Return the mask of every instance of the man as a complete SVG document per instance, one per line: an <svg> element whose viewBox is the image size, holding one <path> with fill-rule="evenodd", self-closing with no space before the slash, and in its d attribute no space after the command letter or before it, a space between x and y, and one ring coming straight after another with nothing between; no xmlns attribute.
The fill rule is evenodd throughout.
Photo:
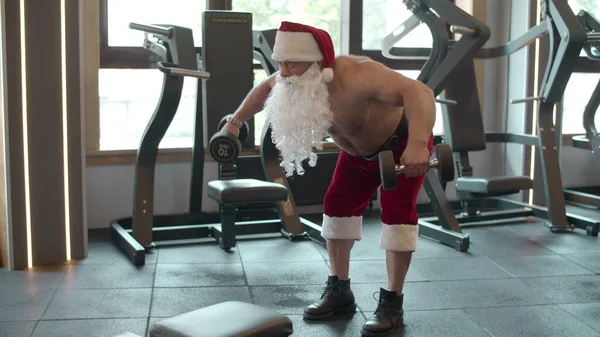
<svg viewBox="0 0 600 337"><path fill-rule="evenodd" d="M381 191L382 225L380 247L386 250L388 281L387 289L381 288L379 303L375 313L363 326L363 334L369 336L384 336L403 325L403 285L417 241L418 231L415 203L429 164L432 145L432 131L435 120L435 101L431 90L421 82L410 79L367 58L351 56L335 57L331 38L327 32L310 26L284 21L277 32L272 59L279 62L280 70L253 89L222 130L238 135L241 123L264 109L272 128L272 139L281 153L281 165L289 176L304 173L302 162L307 160L310 166L316 166L317 157L312 148L321 149L323 140L328 134L341 149L335 171L324 201L324 217L321 235L326 239L331 268L326 289L320 300L305 309L304 318L312 320L324 319L342 312L355 311L356 305L350 286L349 269L350 252L355 241L362 239L362 215L370 199L381 184L377 156L381 150L392 149L397 163L405 165L404 174L397 175L398 189Z"/></svg>

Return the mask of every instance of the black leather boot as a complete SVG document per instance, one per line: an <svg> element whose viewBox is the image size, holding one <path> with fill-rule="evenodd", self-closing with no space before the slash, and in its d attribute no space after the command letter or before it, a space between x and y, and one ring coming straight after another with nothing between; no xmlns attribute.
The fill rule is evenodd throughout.
<svg viewBox="0 0 600 337"><path fill-rule="evenodd" d="M304 318L310 320L321 320L331 317L336 314L340 313L355 312L356 308L355 299L354 295L350 288L350 280L339 280L337 276L328 276L327 285L319 301L312 304L305 308L304 313Z"/></svg>
<svg viewBox="0 0 600 337"><path fill-rule="evenodd" d="M381 287L379 302L376 311L367 322L363 325L362 332L363 336L367 336L371 337L376 336L385 336L391 333L399 327L404 327L403 316L403 294L398 296L397 292L388 291L382 288Z"/></svg>

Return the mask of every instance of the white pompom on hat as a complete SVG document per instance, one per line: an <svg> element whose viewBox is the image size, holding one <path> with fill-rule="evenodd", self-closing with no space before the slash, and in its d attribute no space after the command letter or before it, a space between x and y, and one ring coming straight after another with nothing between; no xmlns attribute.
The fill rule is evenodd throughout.
<svg viewBox="0 0 600 337"><path fill-rule="evenodd" d="M275 42L273 50L272 59L279 62L287 61L294 62L314 62L321 61L323 66L321 73L321 79L326 83L333 81L334 73L331 67L335 58L335 54L332 40L330 36L326 31L311 26L285 21L281 23L276 35Z"/></svg>

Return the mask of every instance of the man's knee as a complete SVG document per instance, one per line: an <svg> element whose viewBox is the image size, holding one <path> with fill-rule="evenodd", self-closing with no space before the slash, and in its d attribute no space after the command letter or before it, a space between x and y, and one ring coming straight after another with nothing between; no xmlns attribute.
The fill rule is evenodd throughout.
<svg viewBox="0 0 600 337"><path fill-rule="evenodd" d="M389 224L383 223L380 241L380 247L386 250L396 252L412 252L416 251L418 238L418 225L414 224Z"/></svg>

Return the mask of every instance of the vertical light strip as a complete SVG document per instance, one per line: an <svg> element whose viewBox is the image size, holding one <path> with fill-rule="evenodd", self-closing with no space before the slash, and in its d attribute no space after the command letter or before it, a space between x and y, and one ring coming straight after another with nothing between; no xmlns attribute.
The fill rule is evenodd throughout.
<svg viewBox="0 0 600 337"><path fill-rule="evenodd" d="M67 68L66 61L67 57L66 46L66 0L61 0L61 67L62 100L62 120L63 142L64 195L65 209L65 224L66 256L67 260L71 260L71 248L70 225L69 172L69 158L68 135L68 110L67 77Z"/></svg>
<svg viewBox="0 0 600 337"><path fill-rule="evenodd" d="M536 96L538 95L539 87L539 69L540 63L539 59L540 55L540 39L537 39L535 44L534 75L534 84L533 95ZM532 135L537 135L537 127L538 113L539 101L535 100L533 102ZM536 150L536 146L531 146L530 169L530 177L533 181L535 177ZM534 191L532 187L529 196L529 204L533 206ZM541 16L539 13L536 17L536 25L539 25L541 22ZM537 0L537 5L536 12L541 8L541 0Z"/></svg>
<svg viewBox="0 0 600 337"><path fill-rule="evenodd" d="M20 0L20 36L21 58L21 73L22 95L22 113L23 135L24 176L25 198L25 212L26 222L27 244L27 258L28 268L31 268L33 264L32 257L31 209L30 198L29 160L28 133L28 119L27 88L27 58L26 47L25 0Z"/></svg>

